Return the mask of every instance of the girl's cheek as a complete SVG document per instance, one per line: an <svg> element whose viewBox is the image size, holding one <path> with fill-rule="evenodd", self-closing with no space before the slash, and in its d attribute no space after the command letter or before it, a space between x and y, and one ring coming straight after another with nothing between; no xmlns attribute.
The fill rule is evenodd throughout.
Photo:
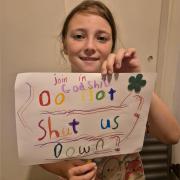
<svg viewBox="0 0 180 180"><path fill-rule="evenodd" d="M103 47L102 45L102 49L104 53L110 54L111 52L112 44L110 43L106 44L105 43Z"/></svg>
<svg viewBox="0 0 180 180"><path fill-rule="evenodd" d="M70 42L69 42L67 47L69 47L69 50L73 52L79 51L79 50L83 48L83 43L81 42L72 41Z"/></svg>
<svg viewBox="0 0 180 180"><path fill-rule="evenodd" d="M71 47L70 45L68 49L67 47L68 53L70 55L74 54L78 52L78 50L77 46L73 45Z"/></svg>
<svg viewBox="0 0 180 180"><path fill-rule="evenodd" d="M111 47L106 47L108 48L104 48L103 53L105 58L107 59L108 56L111 52Z"/></svg>

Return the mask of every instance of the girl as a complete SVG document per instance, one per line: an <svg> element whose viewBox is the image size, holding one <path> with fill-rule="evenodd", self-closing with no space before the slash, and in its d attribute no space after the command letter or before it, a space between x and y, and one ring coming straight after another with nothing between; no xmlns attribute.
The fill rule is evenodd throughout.
<svg viewBox="0 0 180 180"><path fill-rule="evenodd" d="M89 73L98 72L104 75L111 74L114 72L122 73L123 72L141 72L140 63L135 49L131 48L125 49L120 49L114 52L116 41L116 26L112 15L108 8L101 2L93 0L86 0L73 9L67 17L66 19L61 33L64 53L66 54L70 62L72 72L87 72ZM132 154L115 156L96 159L88 163L81 160L63 161L56 163L40 165L45 169L62 177L61 179L65 178L71 180L86 180L99 179L116 180L121 179L125 180L132 179L144 179L143 169L141 161L138 153ZM180 128L175 119L166 106L159 98L156 94L153 94L148 121L148 132L153 136L165 143L173 144L178 142L180 135Z"/></svg>

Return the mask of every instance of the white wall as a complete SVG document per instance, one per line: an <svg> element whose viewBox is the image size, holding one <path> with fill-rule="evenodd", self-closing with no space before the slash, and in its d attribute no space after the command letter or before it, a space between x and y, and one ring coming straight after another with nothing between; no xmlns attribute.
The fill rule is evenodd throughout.
<svg viewBox="0 0 180 180"><path fill-rule="evenodd" d="M179 36L180 28L180 13L179 9L180 5L180 1L178 0L164 0L163 2L163 6L161 20L160 36L159 43L159 53L158 58L157 71L159 72L158 79L158 84L157 88L159 93L163 99L169 106L172 111L173 111L179 122L180 124L180 110L179 112L180 104L180 83L179 79L180 75L180 40ZM180 143L172 147L174 148L173 149L172 160L174 163L180 163Z"/></svg>
<svg viewBox="0 0 180 180"><path fill-rule="evenodd" d="M2 179L2 15L3 17L2 8L2 0L0 0L0 179Z"/></svg>
<svg viewBox="0 0 180 180"><path fill-rule="evenodd" d="M173 102L174 111L177 119L178 119L180 125L180 79L179 81L180 75L180 39L178 43L179 45L179 49L178 47L176 54L177 52L177 60L178 60L177 62L176 73L175 86ZM178 144L173 147L173 162L176 163L180 164L180 141ZM179 24L179 31L180 29L180 22Z"/></svg>
<svg viewBox="0 0 180 180"><path fill-rule="evenodd" d="M172 98L172 104L174 112L180 124L180 40L179 36L180 28L180 12L178 7L180 7L180 1L178 0L174 0L172 18L172 22L171 26L172 28L171 32L169 48L170 48L168 59L169 57L170 61L171 59L175 59L174 62L171 61L170 64L174 64L173 65L170 71L171 71L172 75L174 75L175 78L173 79L174 81L173 93ZM180 165L180 140L179 143L173 147L173 162L175 163L179 163ZM173 70L174 67L174 72Z"/></svg>
<svg viewBox="0 0 180 180"><path fill-rule="evenodd" d="M4 0L3 5L4 21L3 25L4 29L3 38L3 84L3 95L2 99L3 109L3 113L2 117L3 121L2 138L2 146L1 148L3 152L2 161L2 166L3 180L8 180L12 179L17 180L37 180L44 179L42 180L56 179L41 170L37 167L28 167L20 165L18 160L17 153L15 118L14 105L14 85L16 74L20 72L35 71L57 71L65 69L61 65L57 50L58 47L57 38L63 18L64 10L64 6L62 1L56 0L51 1L43 0L36 1L36 0L27 1L21 0Z"/></svg>
<svg viewBox="0 0 180 180"><path fill-rule="evenodd" d="M169 105L172 109L173 107L173 103L174 99L173 98L173 94L175 86L175 80L177 68L178 58L179 49L179 45L180 39L179 41L178 35L180 27L180 21L179 17L180 13L178 9L180 2L180 1L176 0L164 0L165 4L166 4L165 11L166 14L162 14L162 18L166 19L166 25L161 26L163 28L161 32L165 34L164 35L160 40L161 47L159 47L159 54L158 58L159 58L157 66L157 70L160 72L159 75L160 78L158 82L159 84L158 88L159 92L163 98Z"/></svg>

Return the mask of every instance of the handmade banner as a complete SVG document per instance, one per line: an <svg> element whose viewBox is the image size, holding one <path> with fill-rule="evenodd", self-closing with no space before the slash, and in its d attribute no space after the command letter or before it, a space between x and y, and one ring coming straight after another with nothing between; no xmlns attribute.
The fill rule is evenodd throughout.
<svg viewBox="0 0 180 180"><path fill-rule="evenodd" d="M83 159L89 159L98 157L139 152L142 148L148 113L156 75L155 73L130 73L114 74L111 76L103 76L99 73L23 73L17 75L15 86L16 125L17 129L17 137L19 158L23 164L34 164L54 162L61 159L70 159L74 158Z"/></svg>

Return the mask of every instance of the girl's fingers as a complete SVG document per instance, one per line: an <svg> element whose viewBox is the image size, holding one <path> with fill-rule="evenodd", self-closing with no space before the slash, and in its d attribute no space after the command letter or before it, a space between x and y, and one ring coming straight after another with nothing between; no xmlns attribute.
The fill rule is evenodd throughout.
<svg viewBox="0 0 180 180"><path fill-rule="evenodd" d="M102 65L101 70L102 75L111 74L114 72L139 72L141 68L140 67L140 62L137 56L136 49L132 48L127 48L129 49L119 49L115 55L115 53L111 53L108 57L107 60L104 61Z"/></svg>
<svg viewBox="0 0 180 180"><path fill-rule="evenodd" d="M101 68L101 73L102 75L106 75L107 73L107 61L105 60L102 65Z"/></svg>
<svg viewBox="0 0 180 180"><path fill-rule="evenodd" d="M119 49L117 53L116 54L115 63L115 67L116 69L120 69L122 65L122 61L124 58L126 53L126 49Z"/></svg>
<svg viewBox="0 0 180 180"><path fill-rule="evenodd" d="M108 74L112 74L114 71L114 66L115 62L116 54L113 53L109 54L109 55L107 59L107 66L106 64L107 72Z"/></svg>
<svg viewBox="0 0 180 180"><path fill-rule="evenodd" d="M133 72L139 72L141 70L140 63L140 62L137 56L136 49L132 48L128 48L130 49L127 49L127 51L125 55L126 59L130 60L129 61L129 68L130 66L133 70Z"/></svg>
<svg viewBox="0 0 180 180"><path fill-rule="evenodd" d="M107 60L104 61L102 65L101 70L102 75L111 74L114 72L114 66L116 54L113 53L109 54L108 58L107 59Z"/></svg>
<svg viewBox="0 0 180 180"><path fill-rule="evenodd" d="M94 169L89 172L87 172L87 173L83 175L78 177L79 179L77 180L91 180L95 179L97 170L97 167L94 168Z"/></svg>
<svg viewBox="0 0 180 180"><path fill-rule="evenodd" d="M116 59L117 59L116 62L121 62L121 72L139 72L141 68L140 67L140 62L137 56L136 49L132 48L127 48L129 49L120 49L117 54ZM116 67L118 70L117 66Z"/></svg>
<svg viewBox="0 0 180 180"><path fill-rule="evenodd" d="M137 58L136 49L134 48L128 48L127 50L126 48L125 57L128 58L133 58L131 59L136 58Z"/></svg>
<svg viewBox="0 0 180 180"><path fill-rule="evenodd" d="M120 69L122 67L122 63L124 63L123 61L129 60L136 59L136 50L133 48L129 48L127 49L119 49L119 50L116 55L115 67L118 69Z"/></svg>
<svg viewBox="0 0 180 180"><path fill-rule="evenodd" d="M71 169L69 173L71 177L72 176L80 176L92 171L93 170L96 168L96 164L94 163L87 163L87 164L80 166L75 167Z"/></svg>

